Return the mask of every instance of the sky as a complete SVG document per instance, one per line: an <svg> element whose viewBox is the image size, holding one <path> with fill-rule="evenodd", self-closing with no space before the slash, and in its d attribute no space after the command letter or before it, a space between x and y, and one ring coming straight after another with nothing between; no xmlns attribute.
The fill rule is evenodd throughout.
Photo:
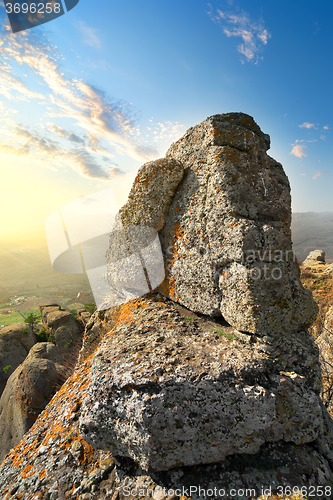
<svg viewBox="0 0 333 500"><path fill-rule="evenodd" d="M270 156L281 162L290 180L292 191L292 211L297 212L316 212L333 211L332 195L333 73L332 57L333 39L332 23L333 4L327 1L243 0L207 1L195 0L134 0L118 2L81 0L70 12L43 25L22 32L12 33L4 6L0 2L0 184L1 238L11 238L35 231L43 233L47 216L65 204L92 193L111 188L119 208L124 203L138 169L144 163L164 156L169 146L190 128L214 114L240 111L249 114L271 138Z"/></svg>

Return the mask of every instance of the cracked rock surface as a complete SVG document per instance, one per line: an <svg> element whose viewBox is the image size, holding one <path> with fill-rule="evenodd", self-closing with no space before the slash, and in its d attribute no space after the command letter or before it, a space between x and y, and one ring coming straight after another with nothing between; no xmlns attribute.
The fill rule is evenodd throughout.
<svg viewBox="0 0 333 500"><path fill-rule="evenodd" d="M86 326L83 345L74 372L50 401L18 445L12 449L0 466L0 498L6 500L96 500L118 500L148 498L156 500L242 499L267 500L264 490L271 487L272 499L293 500L304 498L302 493L288 494L286 488L305 487L309 498L331 500L333 491L333 423L320 399L321 375L317 346L307 329L318 312L312 296L300 283L298 266L293 257L290 236L290 187L282 166L266 154L270 139L247 114L232 113L212 116L189 131L169 149L166 159L146 164L136 178L128 204L120 211L119 220L127 230L138 225L159 233L166 266L166 279L156 291L108 310L96 312ZM122 258L120 233L108 250L109 265ZM54 329L59 329L58 319L65 314L49 309ZM261 271L260 280L253 273Z"/></svg>
<svg viewBox="0 0 333 500"><path fill-rule="evenodd" d="M276 338L253 339L226 325L226 335L220 333L221 325L199 316L192 316L157 295L135 300L123 306L113 329L108 333L95 353L81 363L43 411L19 445L9 453L0 467L0 498L26 500L41 499L54 500L72 498L77 500L141 498L166 499L204 499L198 488L226 489L223 499L239 498L232 493L232 488L253 488L253 499L264 500L260 488L280 485L333 487L332 456L332 422L318 399L315 377L306 378L306 373L318 373L318 354L309 335L296 335L288 344L285 337L278 344ZM193 443L178 438L178 447L175 439L192 432ZM214 463L201 463L199 453L207 460ZM307 367L301 361L307 352ZM160 403L167 403L162 413ZM153 447L158 441L158 453ZM287 494L276 498L288 499ZM192 457L197 463L189 465ZM173 456L180 461L175 465ZM111 441L116 433L117 441ZM219 498L218 493L210 498ZM164 459L168 470L162 464ZM184 454L184 444L188 446Z"/></svg>
<svg viewBox="0 0 333 500"><path fill-rule="evenodd" d="M167 153L167 158L175 158L185 167L184 176L177 188L163 228L160 232L161 242L166 261L167 278L160 288L162 292L191 310L214 316L222 315L228 322L239 330L263 335L305 329L313 322L317 312L317 308L309 292L302 287L299 277L299 269L291 245L291 203L289 182L281 164L266 154L270 143L269 136L263 133L251 117L242 113L230 113L210 117L200 124L189 129L183 137L172 145Z"/></svg>

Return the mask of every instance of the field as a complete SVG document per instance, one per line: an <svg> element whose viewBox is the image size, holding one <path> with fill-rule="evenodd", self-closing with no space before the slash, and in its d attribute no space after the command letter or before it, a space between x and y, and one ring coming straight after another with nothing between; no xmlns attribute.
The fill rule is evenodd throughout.
<svg viewBox="0 0 333 500"><path fill-rule="evenodd" d="M28 239L24 241L9 241L2 244L0 250L0 326L7 325L24 320L21 314L25 317L32 311L39 311L39 305L50 301L57 303L66 309L76 309L94 300L86 273L76 274L66 274L57 272L52 268L45 239L39 237Z"/></svg>

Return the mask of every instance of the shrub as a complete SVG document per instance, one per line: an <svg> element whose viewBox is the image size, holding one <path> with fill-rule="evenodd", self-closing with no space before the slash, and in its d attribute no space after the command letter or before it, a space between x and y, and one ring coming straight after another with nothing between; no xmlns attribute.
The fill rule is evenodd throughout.
<svg viewBox="0 0 333 500"><path fill-rule="evenodd" d="M91 314L92 314L96 311L97 307L95 303L94 302L90 302L90 303L84 305L85 309Z"/></svg>
<svg viewBox="0 0 333 500"><path fill-rule="evenodd" d="M75 309L71 309L73 310L70 310L70 312L74 318L75 319L77 319L77 311Z"/></svg>
<svg viewBox="0 0 333 500"><path fill-rule="evenodd" d="M42 329L37 332L36 333L38 337L38 342L48 342L49 340L47 332L45 329L46 328L40 328Z"/></svg>
<svg viewBox="0 0 333 500"><path fill-rule="evenodd" d="M6 365L8 366L3 367L3 372L6 374L8 370L9 370L11 365Z"/></svg>

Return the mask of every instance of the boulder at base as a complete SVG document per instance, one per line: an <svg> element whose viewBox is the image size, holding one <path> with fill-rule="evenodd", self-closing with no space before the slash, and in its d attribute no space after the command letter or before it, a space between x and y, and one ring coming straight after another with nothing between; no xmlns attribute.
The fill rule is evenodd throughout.
<svg viewBox="0 0 333 500"><path fill-rule="evenodd" d="M0 433L1 437L0 456L0 462L4 458L11 448L17 444L31 427L52 397L66 379L68 375L64 366L57 364L54 360L57 354L57 349L55 345L51 343L37 343L31 350L21 365L17 367L8 380L7 384L0 400Z"/></svg>

